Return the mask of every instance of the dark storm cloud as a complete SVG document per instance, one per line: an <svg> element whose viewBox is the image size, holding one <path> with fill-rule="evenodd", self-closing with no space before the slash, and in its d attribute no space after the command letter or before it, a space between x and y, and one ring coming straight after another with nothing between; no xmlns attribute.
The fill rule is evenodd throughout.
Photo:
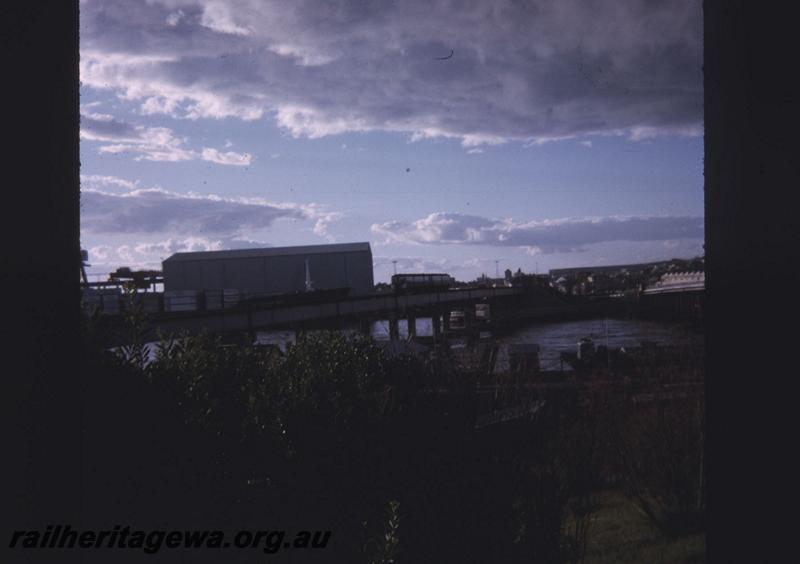
<svg viewBox="0 0 800 564"><path fill-rule="evenodd" d="M84 137L89 139L106 140L128 140L141 138L141 133L132 124L115 119L110 115L82 113L80 121L81 130Z"/></svg>
<svg viewBox="0 0 800 564"><path fill-rule="evenodd" d="M702 239L704 234L703 219L695 217L647 216L577 218L524 222L517 222L509 219L499 220L457 213L435 213L414 222L390 222L372 225L372 231L386 242L430 244L461 244L527 248L532 253L540 253L582 251L586 245L615 241L671 241L685 239Z"/></svg>
<svg viewBox="0 0 800 564"><path fill-rule="evenodd" d="M468 145L512 140L543 141L591 133L623 134L638 138L666 133L699 134L702 126L702 3L641 0L475 1L364 2L167 0L143 2L89 0L82 8L82 79L87 86L114 89L147 112L189 117L258 119L266 114L294 135L315 137L351 131L389 130L421 137L442 136L458 138Z"/></svg>

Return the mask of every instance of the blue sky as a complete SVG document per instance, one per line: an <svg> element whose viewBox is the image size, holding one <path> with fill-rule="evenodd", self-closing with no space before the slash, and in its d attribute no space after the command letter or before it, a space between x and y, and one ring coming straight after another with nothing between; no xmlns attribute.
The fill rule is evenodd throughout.
<svg viewBox="0 0 800 564"><path fill-rule="evenodd" d="M701 255L703 239L702 21L701 2L649 2L644 0L495 2L291 2L187 0L107 1L81 1L81 106L82 246L90 250L91 271L99 275L120 266L158 268L162 259L177 251L361 241L372 242L376 280L387 280L396 259L400 271L446 271L463 280L510 267L530 272L570 266L635 262Z"/></svg>

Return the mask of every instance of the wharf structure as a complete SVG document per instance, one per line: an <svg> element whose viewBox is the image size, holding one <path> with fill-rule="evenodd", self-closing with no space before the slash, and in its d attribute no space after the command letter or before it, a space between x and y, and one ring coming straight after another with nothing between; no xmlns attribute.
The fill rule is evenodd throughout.
<svg viewBox="0 0 800 564"><path fill-rule="evenodd" d="M374 285L372 255L369 243L341 244L203 252L176 253L163 261L163 293L137 293L134 297L142 304L152 330L161 329L167 333L184 331L195 332L205 330L219 334L254 333L261 330L353 329L367 333L373 321L388 319L391 339L398 339L400 319L407 319L409 336L416 337L415 319L431 316L435 336L448 331L452 311L463 312L468 319L483 326L513 323L516 319L560 316L576 309L561 300L554 292L536 288L454 288L444 284L376 293ZM117 307L108 307L104 298L101 311L112 336L114 326L124 326L125 300L121 294L109 296Z"/></svg>

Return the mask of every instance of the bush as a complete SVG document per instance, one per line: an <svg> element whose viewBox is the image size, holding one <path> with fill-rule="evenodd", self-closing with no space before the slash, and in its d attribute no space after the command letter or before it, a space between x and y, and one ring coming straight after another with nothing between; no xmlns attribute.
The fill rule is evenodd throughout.
<svg viewBox="0 0 800 564"><path fill-rule="evenodd" d="M628 416L619 426L617 446L621 470L625 483L626 492L648 516L653 524L669 536L703 531L705 522L704 418L703 399L681 401L673 402L667 406L650 406L641 408Z"/></svg>
<svg viewBox="0 0 800 564"><path fill-rule="evenodd" d="M151 361L141 341L141 317L133 305L129 308L130 342L114 355L93 344L99 335L91 318L86 320L86 402L90 496L95 513L170 523L177 526L254 528L254 523L275 522L282 528L329 529L335 534L328 552L341 561L367 562L475 560L485 562L582 562L596 504L594 496L612 470L623 476L629 493L661 528L677 531L703 514L705 502L697 455L703 445L694 416L675 410L634 412L614 424L613 411L596 398L584 406L574 394L550 399L536 424L520 420L476 432L475 372L459 371L445 354L429 362L390 354L369 338L332 332L308 334L282 355L246 341L230 346L206 334L162 339ZM512 406L521 399L519 388L510 386L500 394L497 406ZM364 522L384 528L369 530L379 541L364 544ZM399 555L399 502L403 508L403 555ZM623 462L616 469L609 461L609 448ZM617 440L608 444L615 428Z"/></svg>

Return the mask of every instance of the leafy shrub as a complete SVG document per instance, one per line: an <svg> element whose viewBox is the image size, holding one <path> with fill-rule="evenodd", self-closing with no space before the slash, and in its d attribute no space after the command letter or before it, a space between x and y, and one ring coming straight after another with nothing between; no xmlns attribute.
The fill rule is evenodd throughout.
<svg viewBox="0 0 800 564"><path fill-rule="evenodd" d="M403 556L414 562L451 560L565 562L582 562L596 505L594 495L609 472L622 475L629 493L663 528L677 532L702 520L705 504L698 452L702 452L701 413L674 410L633 412L612 426L614 410L597 399L581 405L574 389L560 400L547 398L544 420L532 425L526 421L504 424L497 430L474 430L476 370L458 367L446 353L427 361L389 354L369 338L330 332L307 334L283 355L243 340L232 346L206 334L162 338L151 360L142 342L143 317L133 301L127 309L130 341L114 355L93 344L99 335L93 320L85 321L87 427L91 425L93 502L97 507L136 508L115 515L147 516L159 502L171 502L163 517L185 527L183 519L232 523L245 527L272 519L286 527L331 529L342 561L393 562L399 558L399 502L403 507ZM494 407L514 406L521 389L510 385L499 391ZM362 537L364 520L384 527L366 552ZM609 453L622 462L612 471Z"/></svg>
<svg viewBox="0 0 800 564"><path fill-rule="evenodd" d="M627 493L650 519L653 524L667 534L676 535L700 531L704 529L705 510L704 427L703 399L673 402L667 406L649 406L638 410L625 419L618 432L618 453Z"/></svg>
<svg viewBox="0 0 800 564"><path fill-rule="evenodd" d="M399 511L400 503L396 500L391 500L387 505L384 514L383 531L369 539L364 544L363 551L367 554L374 554L369 559L370 564L395 564L400 551L399 546L399 536L400 518ZM368 524L365 520L362 525L366 528Z"/></svg>

